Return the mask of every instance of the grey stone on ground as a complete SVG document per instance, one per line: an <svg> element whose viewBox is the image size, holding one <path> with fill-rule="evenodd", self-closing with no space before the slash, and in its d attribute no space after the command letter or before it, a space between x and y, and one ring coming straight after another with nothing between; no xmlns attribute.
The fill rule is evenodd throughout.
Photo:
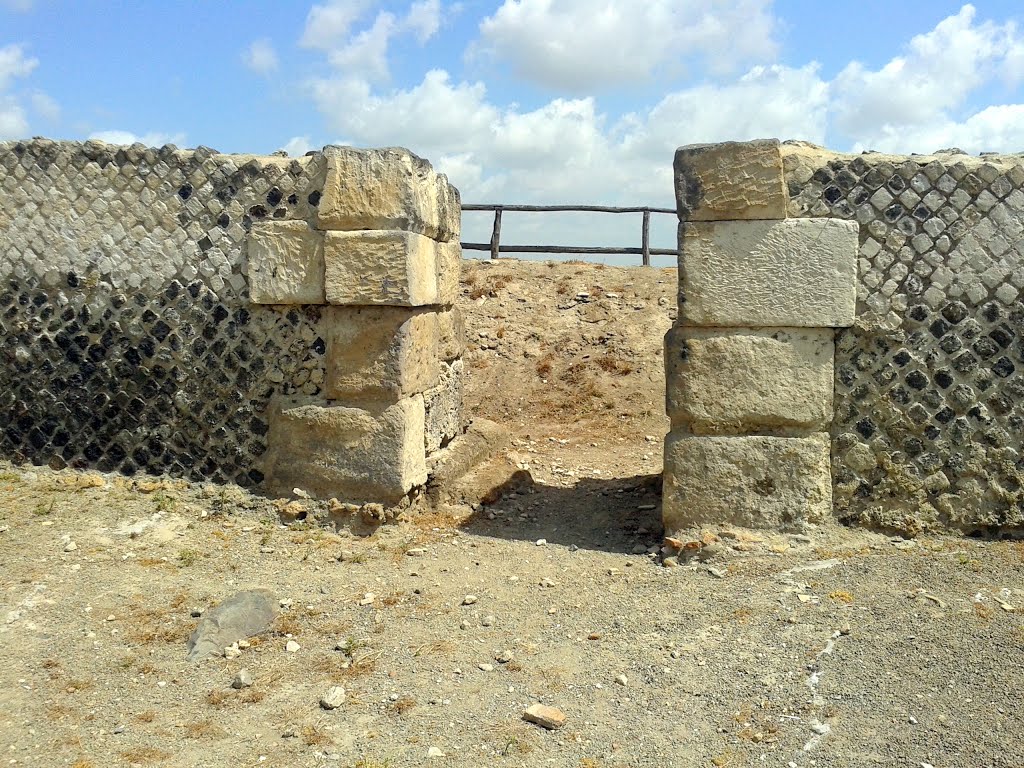
<svg viewBox="0 0 1024 768"><path fill-rule="evenodd" d="M236 593L207 614L199 623L187 642L188 661L197 662L222 654L224 648L236 642L264 631L276 616L277 599L273 593L264 589L254 589Z"/></svg>

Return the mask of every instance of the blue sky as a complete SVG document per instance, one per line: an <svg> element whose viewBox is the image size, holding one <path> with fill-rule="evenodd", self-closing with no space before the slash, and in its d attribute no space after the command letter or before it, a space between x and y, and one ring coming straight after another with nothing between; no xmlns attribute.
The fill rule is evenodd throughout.
<svg viewBox="0 0 1024 768"><path fill-rule="evenodd" d="M926 151L952 146L971 151L1024 151L1024 4L1020 0L811 2L803 0L447 0L279 2L106 2L46 0L0 0L0 138L47 137L210 146L225 152L305 151L329 143L408 146L450 175L467 201L605 203L671 205L671 154L678 144L769 136L805 139L841 150ZM607 239L607 230L589 225L574 228L595 241ZM663 226L658 239L672 238Z"/></svg>

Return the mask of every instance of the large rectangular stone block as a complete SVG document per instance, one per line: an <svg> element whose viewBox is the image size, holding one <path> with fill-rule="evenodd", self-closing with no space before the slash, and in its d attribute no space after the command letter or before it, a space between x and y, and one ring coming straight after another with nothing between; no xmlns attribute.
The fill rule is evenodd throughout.
<svg viewBox="0 0 1024 768"><path fill-rule="evenodd" d="M346 305L380 305L403 306L452 305L458 294L458 283L450 284L446 281L439 281L440 266L449 263L450 244L440 243L422 235L396 230L370 230L353 232L326 232L324 246L326 299L329 304Z"/></svg>
<svg viewBox="0 0 1024 768"><path fill-rule="evenodd" d="M781 221L684 222L679 227L679 324L684 325L730 327L847 327L853 324L855 315L858 223L833 219L793 219Z"/></svg>
<svg viewBox="0 0 1024 768"><path fill-rule="evenodd" d="M304 221L255 222L247 238L247 269L251 302L259 304L323 304L325 300L323 234L313 229Z"/></svg>
<svg viewBox="0 0 1024 768"><path fill-rule="evenodd" d="M832 501L829 437L824 432L800 438L753 436L719 437L692 436L673 431L666 440L664 457L663 522L667 535L691 527L726 524L777 530L791 530L827 519L831 515Z"/></svg>
<svg viewBox="0 0 1024 768"><path fill-rule="evenodd" d="M326 371L325 392L326 398L352 405L367 402L394 402L437 386L441 365L438 347L438 318L436 312L400 307L382 307L329 307L324 314L323 324L326 336Z"/></svg>
<svg viewBox="0 0 1024 768"><path fill-rule="evenodd" d="M783 165L779 140L772 139L747 142L731 142L687 145L676 150L674 165L677 206L680 218L692 221L786 219L788 196L783 177Z"/></svg>
<svg viewBox="0 0 1024 768"><path fill-rule="evenodd" d="M415 396L386 407L362 408L329 405L322 402L285 401L272 407L264 466L265 488L270 494L288 496L297 487L319 498L333 498L352 503L396 503L412 489L425 483L427 477L424 447L424 405L422 396Z"/></svg>
<svg viewBox="0 0 1024 768"><path fill-rule="evenodd" d="M670 329L665 338L666 383L667 387L666 408L673 427L686 427L691 433L703 435L767 432L780 435L790 435L825 429L832 420L834 380L834 330L827 328L788 329L708 329L676 326Z"/></svg>
<svg viewBox="0 0 1024 768"><path fill-rule="evenodd" d="M405 230L443 241L459 241L461 206L458 192L443 175L436 173L427 161L402 148L372 149L330 146L323 149L327 164L326 180L318 208L319 228L326 230Z"/></svg>

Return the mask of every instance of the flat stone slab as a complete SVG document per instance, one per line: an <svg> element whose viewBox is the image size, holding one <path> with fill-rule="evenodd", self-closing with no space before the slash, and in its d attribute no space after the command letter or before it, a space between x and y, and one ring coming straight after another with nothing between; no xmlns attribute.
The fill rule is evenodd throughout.
<svg viewBox="0 0 1024 768"><path fill-rule="evenodd" d="M255 222L247 238L248 275L250 298L255 304L323 304L325 300L324 275L323 234L313 229L305 221Z"/></svg>
<svg viewBox="0 0 1024 768"><path fill-rule="evenodd" d="M326 330L326 370L325 393L327 398L351 405L367 402L394 403L406 397L425 391L438 385L441 366L438 347L438 313L427 310L388 306L366 307L334 307L325 308L323 324Z"/></svg>
<svg viewBox="0 0 1024 768"><path fill-rule="evenodd" d="M195 662L222 655L225 648L240 640L260 633L267 629L277 614L277 600L273 593L263 588L238 592L220 604L201 619L187 642L188 660Z"/></svg>
<svg viewBox="0 0 1024 768"><path fill-rule="evenodd" d="M429 162L402 148L358 149L350 147L328 146L323 149L327 164L326 180L318 207L319 228L326 230L402 230L421 234L440 241L459 241L461 206L458 190L452 186L444 175L436 173Z"/></svg>
<svg viewBox="0 0 1024 768"><path fill-rule="evenodd" d="M694 436L673 431L666 439L663 490L663 521L666 534L697 526L727 524L774 530L794 530L829 518L832 510L832 491L829 436L824 432L804 437L737 436L733 437Z"/></svg>
<svg viewBox="0 0 1024 768"><path fill-rule="evenodd" d="M855 318L858 223L833 219L792 219L783 221L685 222L679 227L680 263L679 325L731 327L849 327Z"/></svg>
<svg viewBox="0 0 1024 768"><path fill-rule="evenodd" d="M460 359L447 363L443 363L438 385L424 392L425 422L425 447L428 454L432 453L446 445L461 432L464 426L464 362Z"/></svg>
<svg viewBox="0 0 1024 768"><path fill-rule="evenodd" d="M710 329L675 326L665 336L666 383L667 387L666 408L673 427L686 427L691 433L704 435L758 433L791 435L827 429L833 414L835 332L829 328L783 329Z"/></svg>
<svg viewBox="0 0 1024 768"><path fill-rule="evenodd" d="M676 197L680 219L692 221L785 219L789 200L783 177L783 164L779 140L771 139L746 142L731 142L687 145L677 150L674 163Z"/></svg>
<svg viewBox="0 0 1024 768"><path fill-rule="evenodd" d="M354 232L327 232L324 247L325 269L325 294L327 303L338 305L376 305L409 306L452 305L457 297L461 251L457 243L440 243L422 235L395 230L370 230Z"/></svg>
<svg viewBox="0 0 1024 768"><path fill-rule="evenodd" d="M384 408L361 408L332 405L323 402L285 401L277 405L270 414L269 445L264 464L265 488L269 494L291 496L293 488L299 488L318 498L336 498L343 502L395 504L414 487L424 484L427 478L424 447L424 406L422 396L417 395Z"/></svg>

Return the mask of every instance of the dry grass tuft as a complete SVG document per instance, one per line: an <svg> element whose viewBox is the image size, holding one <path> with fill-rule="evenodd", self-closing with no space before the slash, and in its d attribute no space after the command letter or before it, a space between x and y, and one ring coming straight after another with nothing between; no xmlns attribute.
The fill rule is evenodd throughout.
<svg viewBox="0 0 1024 768"><path fill-rule="evenodd" d="M152 747L137 747L132 749L120 752L121 757L128 763L147 763L164 761L172 757L171 753Z"/></svg>
<svg viewBox="0 0 1024 768"><path fill-rule="evenodd" d="M217 739L226 737L228 735L226 731L208 718L200 721L186 725L183 730L186 738L195 739Z"/></svg>

